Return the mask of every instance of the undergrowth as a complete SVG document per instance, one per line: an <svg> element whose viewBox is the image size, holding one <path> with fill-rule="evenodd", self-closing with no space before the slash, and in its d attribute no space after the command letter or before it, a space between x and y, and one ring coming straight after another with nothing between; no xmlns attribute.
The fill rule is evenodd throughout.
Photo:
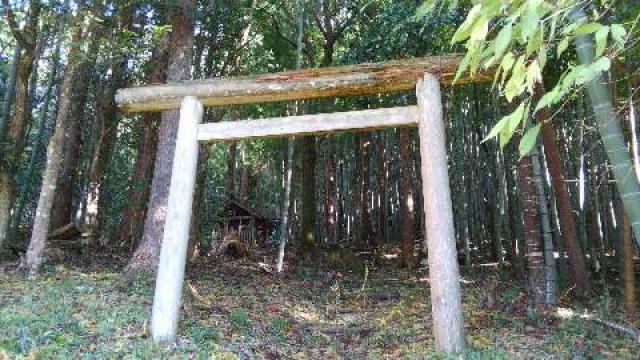
<svg viewBox="0 0 640 360"><path fill-rule="evenodd" d="M375 358L446 359L433 351L428 284L412 275L396 271L370 270L366 282L362 273L355 272L327 278L325 270L299 269L281 279L261 272L249 264L230 262L219 266L206 265L192 270L187 280L207 302L185 293L179 337L175 345L168 347L156 346L150 339L148 322L153 294L152 282L140 280L125 288L121 286L119 273L108 269L93 272L62 267L50 268L41 276L32 278L0 273L0 358L21 359L77 358L88 359L209 358L222 359L337 358L360 359ZM521 283L500 279L500 301L494 308L487 308L484 302L482 276L465 279L463 287L465 318L469 349L463 356L469 359L555 358L633 358L640 354L640 346L627 337L575 317L564 320L538 321L526 315L526 295ZM623 316L615 303L607 299L609 319L624 321ZM597 309L603 299L597 297L583 308L575 308L575 312Z"/></svg>

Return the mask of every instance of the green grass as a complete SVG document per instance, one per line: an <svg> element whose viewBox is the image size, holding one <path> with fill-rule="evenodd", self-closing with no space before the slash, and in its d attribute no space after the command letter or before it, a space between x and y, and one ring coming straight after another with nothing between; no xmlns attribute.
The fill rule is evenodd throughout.
<svg viewBox="0 0 640 360"><path fill-rule="evenodd" d="M402 274L369 273L367 292L398 290L402 296L399 300L367 302L361 298L338 298L339 312L335 311L336 297L331 284L323 284L322 275L310 270L280 280L258 272L241 276L228 269L206 270L203 274L216 274L215 278L195 275L189 280L211 304L204 308L188 295L184 299L178 339L175 345L168 347L157 346L150 340L148 327L153 289L149 281L142 279L125 288L119 286L120 274L112 271L90 273L58 267L48 269L44 275L32 279L0 273L0 359L96 359L203 358L228 359L271 358L276 353L283 358L370 358L447 359L434 353L428 289L421 282L400 280ZM565 358L633 359L640 351L640 347L630 339L579 319L560 321L553 323L527 318L522 310L509 310L504 306L489 310L484 308L481 299L482 285L475 283L464 287L465 313L469 348L464 357L470 359L547 358L553 356ZM522 309L523 291L521 285L505 282L502 287L502 303L514 303L509 308ZM359 292L364 279L358 274L340 279L340 294ZM610 319L623 319L614 300L605 299L611 308ZM344 327L341 333L323 332L322 328L331 328ZM586 306L596 310L600 303L595 300ZM370 327L370 331L358 332L362 327Z"/></svg>

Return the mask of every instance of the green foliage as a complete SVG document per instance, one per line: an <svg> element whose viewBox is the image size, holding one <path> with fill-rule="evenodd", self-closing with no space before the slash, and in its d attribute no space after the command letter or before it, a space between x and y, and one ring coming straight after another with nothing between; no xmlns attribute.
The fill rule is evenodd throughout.
<svg viewBox="0 0 640 360"><path fill-rule="evenodd" d="M250 319L248 314L245 312L239 310L235 310L229 315L229 319L231 323L235 326L237 330L244 331L248 330L250 328L251 324L251 319Z"/></svg>
<svg viewBox="0 0 640 360"><path fill-rule="evenodd" d="M564 72L557 83L535 104L533 114L542 108L556 105L569 93L593 80L602 73L608 71L612 60L619 56L629 38L625 25L617 23L604 25L599 14L594 11L586 23L569 22L568 17L575 7L582 7L587 2L580 0L563 0L551 2L543 0L475 0L464 21L451 38L452 44L464 42L466 54L458 69L456 79L466 72L474 74L481 70L494 69L494 84L509 102L520 100L527 108L534 103L533 97L536 86L542 82L542 75L549 60L559 60L566 52L574 38L581 35L593 36L596 46L596 58L592 64L571 66ZM489 133L488 138L499 137L502 148L528 116L520 105L516 111L500 120ZM539 131L533 128L523 136L519 147L521 156L529 152ZM417 12L420 17L435 10L437 1L426 1ZM555 47L556 51L548 51Z"/></svg>

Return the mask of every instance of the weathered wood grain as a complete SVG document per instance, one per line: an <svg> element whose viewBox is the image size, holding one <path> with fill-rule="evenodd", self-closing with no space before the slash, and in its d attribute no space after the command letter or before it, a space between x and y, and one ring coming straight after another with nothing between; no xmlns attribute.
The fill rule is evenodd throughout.
<svg viewBox="0 0 640 360"><path fill-rule="evenodd" d="M459 55L448 55L408 59L378 63L369 63L345 66L309 69L253 76L188 81L165 84L154 84L122 89L117 92L116 101L120 109L125 112L159 111L178 108L185 95L198 98L206 106L214 106L295 100L332 97L365 95L412 90L424 73L434 74L444 83L451 83L461 59ZM485 81L489 79L486 75L478 75L472 78L468 76L462 76L458 83Z"/></svg>
<svg viewBox="0 0 640 360"><path fill-rule="evenodd" d="M417 106L408 106L406 107L399 107L357 111L330 113L249 120L202 124L198 126L198 141L231 140L264 137L284 137L289 136L369 129L379 129L393 127L418 126Z"/></svg>

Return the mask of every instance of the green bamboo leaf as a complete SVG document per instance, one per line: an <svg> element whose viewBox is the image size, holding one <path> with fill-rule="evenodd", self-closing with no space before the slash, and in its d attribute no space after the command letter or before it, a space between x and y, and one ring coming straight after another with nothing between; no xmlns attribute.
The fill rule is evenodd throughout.
<svg viewBox="0 0 640 360"><path fill-rule="evenodd" d="M500 135L500 145L502 149L509 142L518 126L521 122L525 115L526 102L522 102L515 111L508 115L505 120L506 124L502 128Z"/></svg>
<svg viewBox="0 0 640 360"><path fill-rule="evenodd" d="M532 0L526 2L526 9L520 20L518 26L519 30L520 38L523 43L527 41L539 27L539 24L541 16L541 5L542 1L538 0Z"/></svg>
<svg viewBox="0 0 640 360"><path fill-rule="evenodd" d="M602 28L602 25L598 23L586 23L580 25L575 29L574 34L577 36L581 35L585 35L597 32L598 30Z"/></svg>
<svg viewBox="0 0 640 360"><path fill-rule="evenodd" d="M481 3L478 3L470 10L465 20L461 26L458 29L452 38L451 43L454 44L466 40L471 34L478 22L477 20L481 17Z"/></svg>
<svg viewBox="0 0 640 360"><path fill-rule="evenodd" d="M488 25L489 21L483 15L476 23L473 28L470 35L469 40L470 41L483 41L485 40L488 33Z"/></svg>
<svg viewBox="0 0 640 360"><path fill-rule="evenodd" d="M418 8L416 12L416 19L419 20L423 18L432 13L439 1L437 0L426 0L422 2L422 3Z"/></svg>
<svg viewBox="0 0 640 360"><path fill-rule="evenodd" d="M540 67L538 61L534 59L527 68L526 82L529 93L533 94L533 89L535 84L542 81L542 76Z"/></svg>
<svg viewBox="0 0 640 360"><path fill-rule="evenodd" d="M538 61L541 69L545 69L544 68L546 64L548 55L547 51L547 47L546 44L543 43L540 47L538 54Z"/></svg>
<svg viewBox="0 0 640 360"><path fill-rule="evenodd" d="M506 78L509 74L515 62L515 58L513 54L514 53L508 52L503 58L500 67L503 70L502 75L500 81L500 86L502 86L503 85Z"/></svg>
<svg viewBox="0 0 640 360"><path fill-rule="evenodd" d="M560 57L564 51L568 48L570 39L567 35L567 37L564 37L560 42L557 47L557 56Z"/></svg>
<svg viewBox="0 0 640 360"><path fill-rule="evenodd" d="M507 49L510 44L512 40L513 30L512 24L508 24L501 30L495 40L495 55L498 57L502 56Z"/></svg>
<svg viewBox="0 0 640 360"><path fill-rule="evenodd" d="M488 17L492 17L499 14L501 10L502 6L502 0L484 0L483 3L483 13Z"/></svg>
<svg viewBox="0 0 640 360"><path fill-rule="evenodd" d="M469 69L469 65L471 64L474 56L478 56L479 47L479 43L476 43L476 46L468 50L458 67L453 83L456 83L462 74ZM477 69L471 69L469 70L473 73Z"/></svg>
<svg viewBox="0 0 640 360"><path fill-rule="evenodd" d="M483 143L498 136L506 125L508 124L509 120L509 116L504 116L498 123L494 125L487 136L482 140L482 144Z"/></svg>
<svg viewBox="0 0 640 360"><path fill-rule="evenodd" d="M604 26L598 30L595 34L596 48L595 57L599 57L603 55L606 48L608 35L609 33L609 27L605 26Z"/></svg>
<svg viewBox="0 0 640 360"><path fill-rule="evenodd" d="M524 56L520 56L516 62L511 71L511 77L507 82L505 86L505 96L510 103L514 98L522 93L526 89L525 84L527 73L527 69L524 62Z"/></svg>
<svg viewBox="0 0 640 360"><path fill-rule="evenodd" d="M519 145L519 151L520 157L524 157L524 156L528 155L535 145L537 140L538 135L542 124L538 124L533 127L529 128L525 133L522 138Z"/></svg>
<svg viewBox="0 0 640 360"><path fill-rule="evenodd" d="M526 46L526 55L530 55L539 50L542 43L544 34L542 29L544 28L542 27L538 27L531 37Z"/></svg>
<svg viewBox="0 0 640 360"><path fill-rule="evenodd" d="M610 29L612 38L616 44L618 46L622 48L626 40L627 33L625 29L622 25L618 24L612 24Z"/></svg>
<svg viewBox="0 0 640 360"><path fill-rule="evenodd" d="M592 81L603 72L609 71L611 64L610 58L603 56L593 63L587 66L577 67L575 69L576 74L575 81L575 85L583 85L588 83Z"/></svg>
<svg viewBox="0 0 640 360"><path fill-rule="evenodd" d="M556 85L552 90L544 94L540 99L536 105L535 109L534 110L534 114L539 110L554 104L560 99L560 94L561 90L559 85Z"/></svg>

